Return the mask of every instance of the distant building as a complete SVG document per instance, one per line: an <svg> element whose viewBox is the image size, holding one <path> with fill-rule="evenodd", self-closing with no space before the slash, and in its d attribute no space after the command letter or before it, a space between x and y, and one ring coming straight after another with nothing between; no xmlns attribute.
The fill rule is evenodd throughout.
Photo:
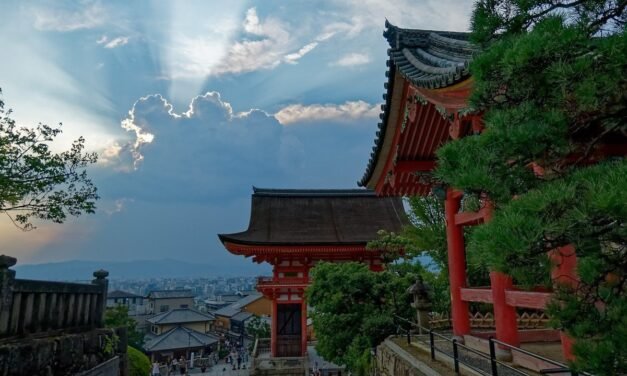
<svg viewBox="0 0 627 376"><path fill-rule="evenodd" d="M231 339L236 340L240 340L243 344L243 339L249 335L246 330L248 322L255 317L254 313L242 311L230 318L230 329L228 335Z"/></svg>
<svg viewBox="0 0 627 376"><path fill-rule="evenodd" d="M153 337L147 341L144 347L146 352L150 355L152 360L162 361L169 359L178 358L182 356L188 359L193 351L197 357L201 357L217 350L219 339L214 335L207 333L203 333L181 326L177 326L160 335Z"/></svg>
<svg viewBox="0 0 627 376"><path fill-rule="evenodd" d="M193 300L194 296L191 290L185 289L179 290L169 290L153 291L149 293L147 297L148 303L148 314L155 314L169 311L169 310L181 308L190 308L194 306Z"/></svg>
<svg viewBox="0 0 627 376"><path fill-rule="evenodd" d="M154 335L160 335L177 326L183 326L202 333L208 333L212 328L212 324L216 318L212 315L207 313L203 313L189 308L178 308L161 313L149 318L146 320L150 326L150 333Z"/></svg>
<svg viewBox="0 0 627 376"><path fill-rule="evenodd" d="M106 306L109 308L114 307L118 305L123 305L127 307L130 315L143 313L144 307L144 297L139 295L119 290L116 290L108 293Z"/></svg>
<svg viewBox="0 0 627 376"><path fill-rule="evenodd" d="M210 299L206 299L204 302L208 312L214 312L231 304L233 303L231 302L220 300Z"/></svg>
<svg viewBox="0 0 627 376"><path fill-rule="evenodd" d="M270 316L271 312L271 301L266 297L259 293L255 293L240 299L236 302L218 310L213 313L216 319L214 327L216 331L233 338L234 339L241 337L243 330L240 332L235 332L232 330L233 318L240 313L249 313L256 316ZM243 316L239 316L235 325L240 327L244 325L242 321Z"/></svg>
<svg viewBox="0 0 627 376"><path fill-rule="evenodd" d="M188 308L176 308L156 315L145 320L150 329L146 336L144 348L155 360L163 360L170 358L184 356L189 359L189 355L192 351L198 356L216 351L219 341L218 337L210 333L215 319L213 315L204 313Z"/></svg>

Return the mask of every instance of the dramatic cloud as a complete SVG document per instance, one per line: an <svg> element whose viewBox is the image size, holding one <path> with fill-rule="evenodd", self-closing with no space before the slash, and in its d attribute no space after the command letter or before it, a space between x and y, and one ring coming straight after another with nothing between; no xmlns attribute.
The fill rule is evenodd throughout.
<svg viewBox="0 0 627 376"><path fill-rule="evenodd" d="M129 37L117 37L113 39L109 40L107 36L105 35L104 35L95 43L103 45L106 48L110 49L122 46L127 44L129 40Z"/></svg>
<svg viewBox="0 0 627 376"><path fill-rule="evenodd" d="M101 25L105 22L105 11L97 2L84 6L80 9L63 9L62 7L48 8L39 8L34 10L34 26L37 30L46 31L51 31L66 32L84 29L91 29Z"/></svg>
<svg viewBox="0 0 627 376"><path fill-rule="evenodd" d="M372 105L360 100L361 101L348 101L343 104L323 104L303 105L299 104L291 105L283 108L273 115L282 125L289 125L294 123L327 120L340 121L353 121L357 119L374 119L380 114L380 105L376 104Z"/></svg>
<svg viewBox="0 0 627 376"><path fill-rule="evenodd" d="M354 53L350 53L343 56L335 62L330 65L333 65L346 67L350 67L362 65L369 63L371 61L370 57L366 54Z"/></svg>
<svg viewBox="0 0 627 376"><path fill-rule="evenodd" d="M288 168L298 162L292 159L289 151L293 146L293 141L283 134L283 128L275 118L263 111L254 109L243 112L235 112L229 103L223 100L218 92L209 92L203 95L193 98L186 112L177 113L169 102L160 95L153 95L140 98L134 105L127 118L123 120L121 126L133 134L133 140L124 145L113 145L107 149L107 161L125 159L119 154L126 152L131 154L136 171L134 174L153 174L158 175L158 171L171 171L173 176L172 187L178 186L180 177L203 183L195 188L208 192L207 186L216 187L230 186L238 181L240 176L251 182L255 179L264 180L269 176L277 177L283 174L282 167ZM254 165L254 172L249 168ZM170 178L164 177L164 182Z"/></svg>
<svg viewBox="0 0 627 376"><path fill-rule="evenodd" d="M177 61L175 65L175 69L172 73L172 78L185 78L204 77L212 75L237 74L266 69L272 69L284 63L293 64L317 47L320 43L326 41L334 35L335 31L326 31L319 35L312 37L313 41L303 42L294 36L294 32L288 24L274 17L259 18L256 8L249 8L241 25L242 36L227 46L221 42L216 41L216 36L191 37L187 36L179 38L174 48Z"/></svg>

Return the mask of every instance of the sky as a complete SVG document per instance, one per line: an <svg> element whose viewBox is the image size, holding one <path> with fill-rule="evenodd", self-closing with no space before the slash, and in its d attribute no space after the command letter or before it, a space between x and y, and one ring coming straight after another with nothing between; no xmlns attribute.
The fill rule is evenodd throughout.
<svg viewBox="0 0 627 376"><path fill-rule="evenodd" d="M374 0L154 1L29 1L5 0L0 3L0 85L2 97L20 126L33 126L40 122L52 125L63 123L63 133L54 146L58 151L68 147L74 139L84 136L88 150L99 153L99 161L87 171L99 189L98 213L70 219L63 224L37 223L37 229L24 233L13 226L7 217L0 218L1 252L17 257L19 263L39 263L78 259L116 261L171 258L229 268L253 262L227 253L215 234L245 231L249 220L252 186L267 188L354 188L365 171L375 136L384 90L387 43L382 36L386 18L399 27L467 32L472 5L471 0Z"/></svg>

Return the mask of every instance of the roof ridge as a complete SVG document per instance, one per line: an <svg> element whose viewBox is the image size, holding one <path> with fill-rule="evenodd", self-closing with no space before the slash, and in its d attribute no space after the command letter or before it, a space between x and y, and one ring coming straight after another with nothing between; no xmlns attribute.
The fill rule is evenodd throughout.
<svg viewBox="0 0 627 376"><path fill-rule="evenodd" d="M311 197L348 196L375 196L374 191L362 188L334 189L297 189L275 188L261 188L253 186L253 196L266 196L289 197Z"/></svg>
<svg viewBox="0 0 627 376"><path fill-rule="evenodd" d="M151 345L152 345L151 348L153 348L154 347L160 343L166 338L172 334L178 327L173 327L175 328L172 328L166 332L159 335L154 338L157 341L152 342Z"/></svg>

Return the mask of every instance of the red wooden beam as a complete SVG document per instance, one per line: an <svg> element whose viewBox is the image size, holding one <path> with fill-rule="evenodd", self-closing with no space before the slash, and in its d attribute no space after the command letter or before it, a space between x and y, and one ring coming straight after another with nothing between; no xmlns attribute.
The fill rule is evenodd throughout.
<svg viewBox="0 0 627 376"><path fill-rule="evenodd" d="M511 306L535 309L545 309L553 294L542 292L520 291L513 291L509 290L505 292L506 300L506 304Z"/></svg>
<svg viewBox="0 0 627 376"><path fill-rule="evenodd" d="M470 226L477 225L483 223L486 219L487 212L483 209L476 212L463 212L455 214L455 224L461 226Z"/></svg>
<svg viewBox="0 0 627 376"><path fill-rule="evenodd" d="M406 160L403 161L398 161L393 169L397 173L402 173L425 172L432 171L435 167L435 160L412 160L414 161Z"/></svg>
<svg viewBox="0 0 627 376"><path fill-rule="evenodd" d="M461 288L460 291L462 300L468 302L492 303L492 293L491 289L464 288Z"/></svg>

